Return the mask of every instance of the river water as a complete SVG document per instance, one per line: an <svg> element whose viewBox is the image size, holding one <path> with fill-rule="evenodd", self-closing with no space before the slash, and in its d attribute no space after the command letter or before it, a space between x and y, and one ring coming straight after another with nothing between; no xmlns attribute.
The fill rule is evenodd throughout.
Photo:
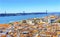
<svg viewBox="0 0 60 37"><path fill-rule="evenodd" d="M54 15L52 14L48 13L50 14L38 14L26 15L14 16L8 16L2 17L1 15L0 20L0 24L5 24L6 23L18 21L26 19L37 18L39 18L44 17L50 15ZM56 16L56 14L59 15L59 13L55 13Z"/></svg>

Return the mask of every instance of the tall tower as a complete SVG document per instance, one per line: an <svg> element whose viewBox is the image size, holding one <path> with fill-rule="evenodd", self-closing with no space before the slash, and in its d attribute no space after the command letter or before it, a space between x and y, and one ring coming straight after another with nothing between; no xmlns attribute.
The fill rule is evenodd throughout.
<svg viewBox="0 0 60 37"><path fill-rule="evenodd" d="M6 15L6 10L5 13Z"/></svg>
<svg viewBox="0 0 60 37"><path fill-rule="evenodd" d="M47 14L47 9L46 12Z"/></svg>
<svg viewBox="0 0 60 37"><path fill-rule="evenodd" d="M25 13L25 11L22 12Z"/></svg>

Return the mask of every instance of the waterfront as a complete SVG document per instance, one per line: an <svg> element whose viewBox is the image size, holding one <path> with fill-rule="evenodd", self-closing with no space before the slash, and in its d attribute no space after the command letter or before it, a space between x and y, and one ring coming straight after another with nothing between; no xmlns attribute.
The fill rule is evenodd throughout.
<svg viewBox="0 0 60 37"><path fill-rule="evenodd" d="M39 14L37 15L26 15L14 16L10 16L0 17L0 23L7 23L15 21L18 21L26 19L35 18L39 18L47 15L45 14Z"/></svg>
<svg viewBox="0 0 60 37"><path fill-rule="evenodd" d="M50 13L48 14L39 14L35 15L37 14L31 15L26 15L14 16L10 16L0 17L0 24L8 23L11 22L18 21L26 19L36 18L40 18L45 16L54 15L59 15L59 13L52 14Z"/></svg>
<svg viewBox="0 0 60 37"><path fill-rule="evenodd" d="M0 0L0 37L60 37L60 0Z"/></svg>
<svg viewBox="0 0 60 37"><path fill-rule="evenodd" d="M40 15L34 15L34 17L31 15L28 18L27 15L24 15L25 17L23 19L22 18L20 19L20 17L19 17L19 21L16 22L15 20L14 22L6 23L6 24L0 24L0 37L60 37L60 16L57 15L57 14L52 15L52 14L46 14L44 15L44 14L40 14ZM12 17L15 17L14 19L16 19L17 16L10 16L12 18ZM43 16L42 16L43 15ZM38 17L39 16L39 17ZM27 18L26 17L27 17ZM11 20L11 19L10 20Z"/></svg>

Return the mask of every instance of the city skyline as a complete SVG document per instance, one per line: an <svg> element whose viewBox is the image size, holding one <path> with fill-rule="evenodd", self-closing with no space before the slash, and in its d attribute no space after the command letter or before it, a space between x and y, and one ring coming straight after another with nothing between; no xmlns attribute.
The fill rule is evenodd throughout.
<svg viewBox="0 0 60 37"><path fill-rule="evenodd" d="M29 12L46 12L47 9L49 13L50 12L60 12L60 0L0 0L0 13L5 13L5 11L8 13L19 13L25 11L26 13Z"/></svg>

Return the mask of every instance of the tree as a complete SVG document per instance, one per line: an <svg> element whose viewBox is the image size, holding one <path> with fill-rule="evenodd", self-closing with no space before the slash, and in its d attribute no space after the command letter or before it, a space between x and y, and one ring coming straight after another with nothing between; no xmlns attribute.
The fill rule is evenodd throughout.
<svg viewBox="0 0 60 37"><path fill-rule="evenodd" d="M56 21L58 22L59 23L60 23L60 19Z"/></svg>

